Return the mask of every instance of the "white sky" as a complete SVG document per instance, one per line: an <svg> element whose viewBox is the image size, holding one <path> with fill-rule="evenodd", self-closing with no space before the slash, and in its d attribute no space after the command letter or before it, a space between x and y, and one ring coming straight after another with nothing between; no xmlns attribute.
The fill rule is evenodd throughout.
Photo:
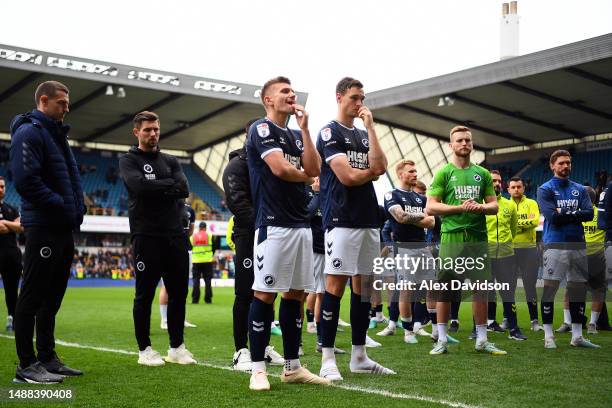
<svg viewBox="0 0 612 408"><path fill-rule="evenodd" d="M1 1L0 43L106 61L213 78L259 84L274 76L282 74L291 78L295 88L309 93L307 109L311 112L311 132L315 134L324 123L335 116L334 85L341 77L350 75L363 81L367 91L382 89L499 60L499 30L502 0L451 0L441 1L343 0L296 2L275 0L174 1L44 1ZM521 0L518 5L520 20L520 53L524 54L612 32L612 0L576 1Z"/></svg>
<svg viewBox="0 0 612 408"><path fill-rule="evenodd" d="M307 109L311 114L311 133L315 135L323 124L335 116L334 86L342 76L353 76L364 82L366 92L403 84L492 62L499 60L499 36L502 0L351 0L339 0L300 2L272 0L172 1L116 1L60 1L5 0L0 3L0 43L135 66L259 85L278 74L288 76L296 89L309 93ZM525 54L612 32L612 0L520 0L518 6L520 21L520 53Z"/></svg>

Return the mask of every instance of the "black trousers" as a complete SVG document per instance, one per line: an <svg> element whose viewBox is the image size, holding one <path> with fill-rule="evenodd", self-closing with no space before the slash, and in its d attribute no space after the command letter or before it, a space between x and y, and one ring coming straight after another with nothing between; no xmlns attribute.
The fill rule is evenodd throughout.
<svg viewBox="0 0 612 408"><path fill-rule="evenodd" d="M205 303L212 303L212 289L211 282L213 274L212 262L205 262L203 263L193 263L193 272L192 303L199 303L200 295L200 278L204 279L205 286L205 290L204 299Z"/></svg>
<svg viewBox="0 0 612 408"><path fill-rule="evenodd" d="M253 261L254 235L254 230L244 230L234 231L233 238L236 250L235 263L235 298L233 308L233 333L236 351L247 347L248 339L248 318L250 306L253 296L253 292L252 288L254 280Z"/></svg>
<svg viewBox="0 0 612 408"><path fill-rule="evenodd" d="M185 236L160 237L137 235L132 240L136 280L133 312L136 340L141 351L151 345L150 336L150 329L151 307L160 278L163 278L168 295L168 330L171 348L176 348L184 342L183 336L185 315L185 304L188 291L189 269L188 246Z"/></svg>
<svg viewBox="0 0 612 408"><path fill-rule="evenodd" d="M19 278L20 280L22 269L22 255L20 249L16 247L8 247L6 248L0 248L0 275L2 279L4 288L7 311L9 316L14 316L17 301Z"/></svg>
<svg viewBox="0 0 612 408"><path fill-rule="evenodd" d="M539 263L540 259L538 249L534 247L535 248L515 248L515 257L517 276L522 277L523 284L525 292L526 300L528 302L537 302L537 296L536 287Z"/></svg>
<svg viewBox="0 0 612 408"><path fill-rule="evenodd" d="M55 355L55 342L54 337L55 317L60 307L65 293L70 272L70 268L74 254L74 244L72 231L46 227L30 227L25 230L26 237L25 261L22 286L17 301L14 323L16 347L21 367L24 368L37 361L33 346L34 326L36 330L36 346L39 361L46 362L52 359Z"/></svg>

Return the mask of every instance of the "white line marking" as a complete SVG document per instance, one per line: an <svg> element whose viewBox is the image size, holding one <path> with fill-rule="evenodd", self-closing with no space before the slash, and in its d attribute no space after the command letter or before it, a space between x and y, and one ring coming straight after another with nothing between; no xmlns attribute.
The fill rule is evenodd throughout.
<svg viewBox="0 0 612 408"><path fill-rule="evenodd" d="M473 405L441 399L437 399L414 394L405 394L392 392L384 390L368 388L354 385L350 385L345 383L341 384L334 383L332 386L341 389L377 395L390 398L421 401L443 405L455 408L482 408L482 406ZM129 355L138 355L138 352L112 348L83 345L78 343L68 342L60 340L55 340L56 344L68 347L120 354ZM198 362L197 365L212 368L236 372L241 373L240 371L234 371L230 366L223 366L207 363ZM3 338L14 340L14 337L0 333L0 337Z"/></svg>

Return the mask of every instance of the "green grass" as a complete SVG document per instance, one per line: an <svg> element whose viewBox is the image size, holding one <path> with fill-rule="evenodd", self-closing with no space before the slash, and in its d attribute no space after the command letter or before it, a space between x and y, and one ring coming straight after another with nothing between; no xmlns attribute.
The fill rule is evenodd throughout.
<svg viewBox="0 0 612 408"><path fill-rule="evenodd" d="M337 358L345 381L341 384L487 407L612 407L610 380L612 376L612 332L602 333L590 338L603 349L591 350L569 348L569 334L557 335L559 350L543 349L543 334L523 330L530 339L520 343L507 340L503 334L489 334L490 339L509 352L508 356L496 357L476 353L467 337L471 328L471 307L466 302L461 309L460 345L451 347L448 355L428 356L432 343L421 337L417 345L404 345L401 330L394 337L376 338L384 344L382 348L368 350L370 357L398 372L397 376L375 377L348 373L348 354ZM396 398L336 388L281 384L277 377L271 378L272 392L256 393L248 391L248 375L210 367L167 365L155 368L137 365L137 356L60 346L56 350L65 363L86 371L83 377L67 379L60 387L71 387L76 397L69 403L45 403L44 406L110 407L149 406L179 407L306 406L399 406L440 407L439 403ZM132 288L69 288L57 319L56 339L84 345L137 351L131 315L133 294ZM215 289L214 304L188 305L188 319L199 327L186 330L186 345L200 362L229 367L233 350L231 316L232 288ZM15 386L11 384L17 360L13 340L0 337L0 390ZM152 344L159 351L164 353L168 346L167 333L159 328L159 309L154 304L152 320ZM316 373L320 367L320 355L314 352L315 335L303 333L306 356L301 359ZM350 330L338 334L337 346L350 350ZM527 313L524 303L519 305L519 318L526 329ZM344 296L342 317L348 321L348 296ZM272 344L282 352L281 338L272 336ZM556 328L562 316L558 304ZM380 328L368 332L373 338ZM279 374L280 368L271 368L270 372ZM0 317L6 313L2 302ZM6 402L0 401L0 406L13 406Z"/></svg>

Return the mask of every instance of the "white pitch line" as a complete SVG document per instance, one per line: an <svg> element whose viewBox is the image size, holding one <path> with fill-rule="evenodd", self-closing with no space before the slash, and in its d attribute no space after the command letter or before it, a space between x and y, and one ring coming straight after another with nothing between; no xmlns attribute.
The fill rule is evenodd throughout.
<svg viewBox="0 0 612 408"><path fill-rule="evenodd" d="M384 390L363 387L355 385L351 385L344 383L333 383L332 386L338 388L350 391L362 392L363 393L377 395L389 398L408 400L413 400L427 402L443 405L455 408L484 408L480 406L467 404L459 402L433 398L414 394L409 394L397 393ZM112 348L83 345L78 343L68 342L61 340L55 340L56 344L68 347L98 351L112 353L128 355L138 355L138 352ZM235 371L231 367L199 362L197 365L212 368L231 371ZM0 333L0 338L14 339L14 337Z"/></svg>

